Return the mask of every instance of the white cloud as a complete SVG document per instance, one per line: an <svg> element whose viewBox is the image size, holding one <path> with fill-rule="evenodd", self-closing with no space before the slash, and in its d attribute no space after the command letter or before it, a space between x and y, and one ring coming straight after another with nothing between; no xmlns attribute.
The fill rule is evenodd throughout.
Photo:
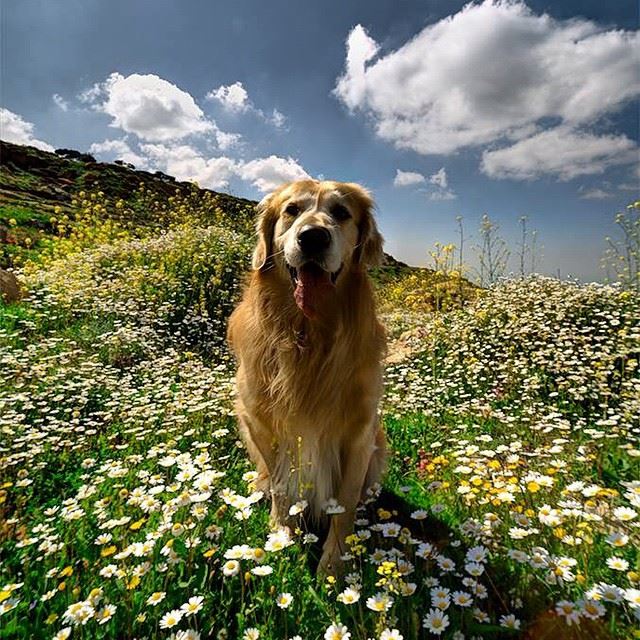
<svg viewBox="0 0 640 640"><path fill-rule="evenodd" d="M133 164L137 169L144 169L148 167L147 159L132 150L125 139L109 139L99 143L93 143L89 148L90 153L102 156L109 156L111 159L118 160Z"/></svg>
<svg viewBox="0 0 640 640"><path fill-rule="evenodd" d="M196 181L200 186L215 189L227 187L230 179L236 171L236 162L232 159L224 156L211 158L206 158L196 149L188 145L142 144L141 151L146 155L153 166L174 177L179 180Z"/></svg>
<svg viewBox="0 0 640 640"><path fill-rule="evenodd" d="M279 129L284 128L286 121L286 117L278 109L274 108L270 114L265 113L262 109L256 107L250 99L248 93L241 82L238 81L230 85L223 85L207 93L205 99L219 102L225 110L234 113L252 113L256 115L266 122Z"/></svg>
<svg viewBox="0 0 640 640"><path fill-rule="evenodd" d="M376 56L379 46L367 33L361 25L356 25L350 33L347 39L347 53L344 74L338 80L334 93L352 110L365 107L367 103L367 93L369 89L369 84L367 76L366 63Z"/></svg>
<svg viewBox="0 0 640 640"><path fill-rule="evenodd" d="M446 169L443 167L429 177L429 183L435 187L428 195L429 199L433 201L443 201L456 199L457 195L452 190L448 188L448 178Z"/></svg>
<svg viewBox="0 0 640 640"><path fill-rule="evenodd" d="M52 96L53 101L62 111L67 112L69 107L67 101L58 94L54 93Z"/></svg>
<svg viewBox="0 0 640 640"><path fill-rule="evenodd" d="M401 187L410 186L423 183L425 182L425 177L421 173L408 171L403 171L398 169L396 172L396 175L394 179L393 185L397 187Z"/></svg>
<svg viewBox="0 0 640 640"><path fill-rule="evenodd" d="M284 127L286 123L286 119L285 115L281 113L278 109L274 108L271 116L269 120L275 127L279 129Z"/></svg>
<svg viewBox="0 0 640 640"><path fill-rule="evenodd" d="M379 136L397 146L426 154L449 154L464 148L537 136L540 128L550 120L561 126L578 130L617 110L640 92L640 82L636 67L639 33L607 29L581 18L563 21L532 13L522 1L486 0L480 4L470 3L456 14L426 27L412 39L397 49L380 56L377 44L359 24L349 33L344 74L338 80L333 93L352 111L360 110L370 117ZM519 177L521 172L512 170L509 177ZM550 156L544 163L554 164Z"/></svg>
<svg viewBox="0 0 640 640"><path fill-rule="evenodd" d="M236 82L230 85L222 85L206 94L206 99L219 101L225 109L234 112L244 112L250 108L250 104L248 98L248 94L241 82Z"/></svg>
<svg viewBox="0 0 640 640"><path fill-rule="evenodd" d="M225 151L238 145L242 138L241 134L235 133L231 133L225 132L216 127L214 132L218 146L220 150Z"/></svg>
<svg viewBox="0 0 640 640"><path fill-rule="evenodd" d="M273 190L282 183L300 179L309 178L307 172L293 159L289 157L285 159L274 155L268 157L256 159L238 166L238 174L243 180L251 182L258 189L263 192L267 192Z"/></svg>
<svg viewBox="0 0 640 640"><path fill-rule="evenodd" d="M443 167L435 173L430 176L429 179L430 184L435 185L441 189L447 189L448 184L448 180L446 171L444 167Z"/></svg>
<svg viewBox="0 0 640 640"><path fill-rule="evenodd" d="M511 146L495 150L483 151L481 169L487 176L495 178L533 179L545 175L554 175L565 181L581 175L601 174L610 166L629 163L637 159L637 148L634 142L623 135L596 135L574 131L567 127L560 126L540 133L520 141Z"/></svg>
<svg viewBox="0 0 640 640"><path fill-rule="evenodd" d="M580 197L581 199L585 199L602 200L612 198L614 194L600 188L594 188L592 189L579 189Z"/></svg>
<svg viewBox="0 0 640 640"><path fill-rule="evenodd" d="M193 134L199 134L215 130L215 125L206 119L202 111L190 94L180 89L173 84L153 74L144 75L134 74L125 77L118 73L112 73L102 85L96 85L79 96L86 102L93 103L95 108L113 117L111 125L133 134L144 140L161 142L181 139Z"/></svg>
<svg viewBox="0 0 640 640"><path fill-rule="evenodd" d="M0 138L8 142L36 147L42 150L53 152L54 148L48 143L33 137L34 124L26 121L19 115L7 109L0 107Z"/></svg>
<svg viewBox="0 0 640 640"><path fill-rule="evenodd" d="M430 192L428 196L430 200L435 201L444 201L456 199L457 195L453 191L449 189L437 189L431 192Z"/></svg>
<svg viewBox="0 0 640 640"><path fill-rule="evenodd" d="M202 187L218 189L227 187L232 177L237 177L250 183L262 192L268 192L285 182L309 177L305 170L292 158L283 158L273 155L266 158L258 158L247 162L223 156L207 158L198 150L188 145L142 144L141 149L151 166L175 177L179 180L195 181Z"/></svg>

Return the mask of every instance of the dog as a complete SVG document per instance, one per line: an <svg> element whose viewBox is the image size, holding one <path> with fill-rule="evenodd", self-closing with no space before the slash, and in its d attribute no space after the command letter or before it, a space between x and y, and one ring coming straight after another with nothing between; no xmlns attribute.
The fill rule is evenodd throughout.
<svg viewBox="0 0 640 640"><path fill-rule="evenodd" d="M228 321L228 340L238 363L236 379L237 397L236 408L240 433L258 472L258 487L271 495L271 520L276 525L294 527L290 506L305 500L311 522L329 525L318 568L323 573L339 573L345 548L345 539L353 530L356 508L368 489L378 483L385 468L386 440L377 412L382 389L382 361L386 342L384 329L376 317L375 301L366 268L381 264L383 240L373 217L374 202L368 192L358 184L308 179L285 184L258 203L257 242L252 259L252 270L241 300Z"/></svg>

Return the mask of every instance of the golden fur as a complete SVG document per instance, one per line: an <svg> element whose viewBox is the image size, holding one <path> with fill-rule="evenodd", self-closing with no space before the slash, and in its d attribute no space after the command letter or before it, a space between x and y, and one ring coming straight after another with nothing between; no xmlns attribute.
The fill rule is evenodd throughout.
<svg viewBox="0 0 640 640"><path fill-rule="evenodd" d="M382 256L382 240L372 216L373 203L367 192L356 184L306 180L285 185L259 203L258 243L253 258L253 270L241 301L229 320L228 338L237 358L237 413L242 437L259 473L259 486L272 495L272 520L279 525L290 524L289 507L295 501L306 498L314 519L322 518L322 508L331 497L346 509L342 514L332 516L320 564L321 571L338 571L345 538L352 530L356 507L365 490L380 479L386 454L385 438L376 413L382 388L381 361L385 345L384 330L376 318L374 301L366 267L379 263ZM330 229L342 264L333 291L323 298L316 317L308 318L294 301L293 286L285 260L286 241L302 225L310 222ZM350 218L338 221L330 213L336 202L347 208ZM291 202L301 203L299 219L294 219L284 210Z"/></svg>

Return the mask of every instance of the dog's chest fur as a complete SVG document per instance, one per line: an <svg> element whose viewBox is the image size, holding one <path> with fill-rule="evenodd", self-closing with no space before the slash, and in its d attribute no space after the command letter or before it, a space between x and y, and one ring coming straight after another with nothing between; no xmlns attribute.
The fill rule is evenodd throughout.
<svg viewBox="0 0 640 640"><path fill-rule="evenodd" d="M381 374L380 359L384 344L384 332L376 320L372 302L366 300L367 312L361 315L351 311L349 303L354 301L363 306L360 292L342 307L343 314L332 322L321 324L300 320L297 308L289 315L283 300L271 298L254 301L254 307L246 307L247 340L235 345L241 358L238 379L239 400L244 410L262 428L267 429L275 450L275 464L271 469L271 490L287 495L292 502L306 498L315 518L319 518L326 502L337 495L343 451L350 439L357 438L364 429L373 429L376 422L377 405L381 392ZM368 283L364 293L369 294Z"/></svg>

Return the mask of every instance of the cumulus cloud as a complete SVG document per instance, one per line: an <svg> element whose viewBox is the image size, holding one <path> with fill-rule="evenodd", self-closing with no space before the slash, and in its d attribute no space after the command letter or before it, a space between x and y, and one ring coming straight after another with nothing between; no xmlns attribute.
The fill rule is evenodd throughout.
<svg viewBox="0 0 640 640"><path fill-rule="evenodd" d="M448 180L446 171L444 167L443 167L435 173L429 177L429 182L434 185L435 185L441 189L447 189L448 184Z"/></svg>
<svg viewBox="0 0 640 640"><path fill-rule="evenodd" d="M235 133L230 133L220 130L216 125L214 133L218 147L223 151L231 148L236 146L241 143L242 138L241 134Z"/></svg>
<svg viewBox="0 0 640 640"><path fill-rule="evenodd" d="M236 171L236 162L232 159L224 156L209 158L204 157L198 150L189 145L143 144L140 150L146 155L153 166L180 180L196 181L200 186L215 189L227 187L230 179Z"/></svg>
<svg viewBox="0 0 640 640"><path fill-rule="evenodd" d="M266 192L270 191L285 182L301 179L309 178L308 174L295 160L290 157L285 159L271 154L269 157L256 159L249 162L244 163L238 167L238 175L244 180L249 182L261 191Z"/></svg>
<svg viewBox="0 0 640 640"><path fill-rule="evenodd" d="M248 98L248 93L241 82L236 82L230 85L222 85L206 94L206 99L218 101L226 109L233 112L243 112L249 109L250 105Z"/></svg>
<svg viewBox="0 0 640 640"><path fill-rule="evenodd" d="M623 135L597 135L574 131L565 126L560 126L539 133L505 148L483 151L481 169L488 177L496 178L534 179L546 174L558 176L560 180L566 181L581 175L601 174L610 166L629 163L637 159L637 148L635 142Z"/></svg>
<svg viewBox="0 0 640 640"><path fill-rule="evenodd" d="M408 171L403 171L398 169L395 176L394 180L393 185L397 187L404 187L424 183L426 178L421 173Z"/></svg>
<svg viewBox="0 0 640 640"><path fill-rule="evenodd" d="M143 144L139 147L151 166L175 177L179 180L196 181L200 186L215 189L226 188L231 178L236 177L251 184L262 192L269 192L284 182L309 177L306 171L292 158L283 158L273 155L248 161L236 160L226 156L206 157L198 149L188 145Z"/></svg>
<svg viewBox="0 0 640 640"><path fill-rule="evenodd" d="M138 168L144 169L148 167L148 162L145 158L133 151L125 139L108 139L98 143L93 143L90 147L89 151L93 154L106 157L110 159L119 160L132 164Z"/></svg>
<svg viewBox="0 0 640 640"><path fill-rule="evenodd" d="M351 111L360 110L370 117L379 136L400 148L410 149L422 154L449 154L465 148L528 138L535 139L550 120L560 126L578 131L621 107L640 92L640 81L636 68L639 33L607 29L584 19L556 20L545 14L537 16L521 1L486 0L480 4L469 4L457 13L427 27L398 49L381 56L377 44L359 24L349 33L344 73L337 81L334 93ZM544 156L542 167L553 165L553 158ZM509 171L509 177L521 177L523 171Z"/></svg>
<svg viewBox="0 0 640 640"><path fill-rule="evenodd" d="M225 110L234 113L252 113L256 115L266 122L279 129L284 127L286 123L286 117L278 109L274 108L270 114L255 106L249 97L248 93L241 82L238 81L230 85L222 85L206 94L205 99L219 102Z"/></svg>
<svg viewBox="0 0 640 640"><path fill-rule="evenodd" d="M429 177L429 183L434 186L434 189L429 192L429 199L436 201L443 201L456 199L457 195L452 190L448 188L448 178L446 169L443 167Z"/></svg>
<svg viewBox="0 0 640 640"><path fill-rule="evenodd" d="M132 74L126 77L118 73L112 73L104 83L96 85L79 96L82 100L92 104L95 108L113 117L111 125L133 134L146 141L159 142L182 139L190 135L215 131L215 125L206 119L204 114L191 95L169 82L153 74Z"/></svg>
<svg viewBox="0 0 640 640"><path fill-rule="evenodd" d="M8 142L35 147L45 151L54 151L53 147L47 143L34 137L34 125L26 121L19 115L5 108L0 108L0 138Z"/></svg>
<svg viewBox="0 0 640 640"><path fill-rule="evenodd" d="M356 25L350 33L347 40L347 53L344 73L338 80L334 93L352 110L367 106L368 100L367 94L370 88L367 74L366 63L375 57L379 50L379 46L367 33L361 25Z"/></svg>

